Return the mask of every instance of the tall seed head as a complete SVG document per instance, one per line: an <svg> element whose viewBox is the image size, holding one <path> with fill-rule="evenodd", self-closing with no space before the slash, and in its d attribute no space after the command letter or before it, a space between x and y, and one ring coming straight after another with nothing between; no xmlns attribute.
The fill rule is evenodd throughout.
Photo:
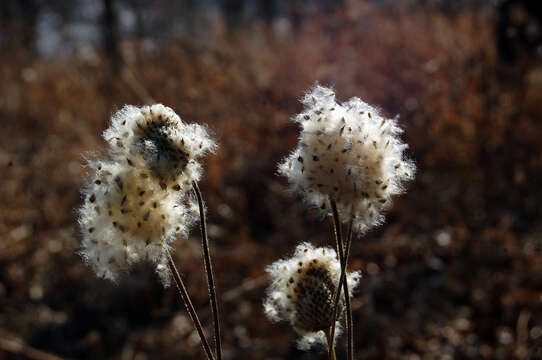
<svg viewBox="0 0 542 360"><path fill-rule="evenodd" d="M187 193L194 181L198 181L202 172L202 167L197 160L207 152L215 149L216 145L208 135L205 128L196 124L184 124L173 110L160 104L139 108L128 105L113 115L111 127L103 133L109 145L109 160L89 162L91 172L88 184L82 191L84 202L79 211L79 221L83 234L80 254L93 268L99 276L114 280L134 263L144 260L154 263L165 285L169 283L170 273L167 266L167 253L170 243L182 236L186 236L199 211L193 199Z"/></svg>
<svg viewBox="0 0 542 360"><path fill-rule="evenodd" d="M397 125L397 120L383 118L377 110L357 98L353 98L342 104L336 103L334 90L320 86L316 86L303 97L304 111L295 117L294 121L302 125L298 146L279 166L279 173L287 177L293 191L300 193L310 206L318 209L324 215L329 214L328 203L330 198L335 200L343 222L349 222L352 218L356 230L360 233L383 222L383 213L391 204L391 197L403 191L403 183L413 178L415 170L414 164L403 156L408 146L400 140L399 135L402 131Z"/></svg>

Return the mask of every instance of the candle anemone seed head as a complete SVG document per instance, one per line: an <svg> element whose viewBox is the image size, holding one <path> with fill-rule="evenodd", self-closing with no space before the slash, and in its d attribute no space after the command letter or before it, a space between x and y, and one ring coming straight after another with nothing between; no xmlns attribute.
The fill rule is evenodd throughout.
<svg viewBox="0 0 542 360"><path fill-rule="evenodd" d="M265 314L273 321L288 321L302 337L298 342L298 346L302 349L307 349L317 343L325 343L325 333L331 326L333 315L334 296L341 272L341 267L334 250L330 248L316 248L308 243L303 243L297 246L293 257L275 262L266 269L271 279L264 305ZM360 276L359 272L347 273L350 296L359 284ZM343 299L339 304L339 314L341 314L344 306Z"/></svg>
<svg viewBox="0 0 542 360"><path fill-rule="evenodd" d="M89 165L91 172L89 181L82 191L84 202L79 211L79 222L83 235L80 254L93 269L99 277L106 278L115 281L121 272L126 271L132 264L145 260L153 262L165 285L168 285L170 276L167 266L167 252L170 243L180 236L187 236L190 226L198 216L197 207L191 198L185 197L183 202L177 193L163 189L147 169L139 169L115 162L101 161L91 161Z"/></svg>
<svg viewBox="0 0 542 360"><path fill-rule="evenodd" d="M358 98L353 98L341 104L336 101L333 89L317 85L301 99L305 109L293 119L301 126L298 147L279 164L279 174L287 177L293 191L300 193L308 205L318 209L322 215L329 215L329 199L335 199L342 222L347 223L352 219L355 232L362 233L372 226L380 225L384 219L383 213L391 204L392 196L403 192L405 182L414 178L415 164L404 156L405 151L408 147L399 137L402 131L397 124L397 120L384 118L377 109L367 104Z"/></svg>
<svg viewBox="0 0 542 360"><path fill-rule="evenodd" d="M202 167L198 160L208 152L213 152L216 148L216 144L209 135L206 127L198 124L185 124L172 109L161 104L155 104L150 106L137 107L127 105L113 115L111 127L104 132L104 137L111 147L111 155L117 161L138 168L147 168L151 171L151 175L159 180L163 186L185 191L190 189L193 181L199 181L202 173Z"/></svg>

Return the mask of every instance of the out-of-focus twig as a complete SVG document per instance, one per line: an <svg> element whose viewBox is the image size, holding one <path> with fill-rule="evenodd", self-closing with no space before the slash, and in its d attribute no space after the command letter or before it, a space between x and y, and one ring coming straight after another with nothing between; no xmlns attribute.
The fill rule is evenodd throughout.
<svg viewBox="0 0 542 360"><path fill-rule="evenodd" d="M245 281L240 285L223 293L222 298L223 302L232 302L234 301L246 293L265 285L267 281L267 276L261 276L256 278L251 278Z"/></svg>
<svg viewBox="0 0 542 360"><path fill-rule="evenodd" d="M0 351L10 352L8 353L23 355L29 359L38 360L64 360L64 358L39 350L25 344L21 339L14 337L8 339L3 335L0 339Z"/></svg>
<svg viewBox="0 0 542 360"><path fill-rule="evenodd" d="M515 354L519 359L523 359L527 358L528 352L527 345L529 334L528 324L531 317L531 313L526 310L522 310L519 315L517 320L516 331L516 345Z"/></svg>
<svg viewBox="0 0 542 360"><path fill-rule="evenodd" d="M132 71L125 66L121 72L122 80L131 88L144 104L151 104L155 102L145 87L137 80Z"/></svg>

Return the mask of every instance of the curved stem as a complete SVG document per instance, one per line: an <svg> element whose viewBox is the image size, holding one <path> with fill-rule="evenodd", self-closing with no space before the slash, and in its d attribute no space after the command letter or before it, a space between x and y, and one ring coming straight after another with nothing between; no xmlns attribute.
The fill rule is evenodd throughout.
<svg viewBox="0 0 542 360"><path fill-rule="evenodd" d="M215 285L210 254L207 234L206 225L206 219L203 201L201 193L197 183L193 181L192 185L198 201L200 216L200 223L202 242L202 248L208 285L208 290L211 304L215 335L215 343L217 360L221 360L222 356L221 343L221 335L219 318L218 305Z"/></svg>
<svg viewBox="0 0 542 360"><path fill-rule="evenodd" d="M182 299L191 318L201 340L202 345L204 349L209 360L215 360L213 353L203 331L203 328L195 310L183 281L174 263L170 253L166 250L168 258L168 265L170 270L172 274Z"/></svg>
<svg viewBox="0 0 542 360"><path fill-rule="evenodd" d="M326 336L327 343L328 347L328 360L336 360L336 357L334 347L334 341L332 340L331 327L329 330L325 332Z"/></svg>
<svg viewBox="0 0 542 360"><path fill-rule="evenodd" d="M348 341L348 360L353 360L354 358L353 324L352 310L348 286L347 276L344 276L343 288L345 300L346 312L347 335ZM350 249L353 231L353 223L352 219L351 219L344 249L344 258L345 262L344 267L346 272L350 251Z"/></svg>
<svg viewBox="0 0 542 360"><path fill-rule="evenodd" d="M338 307L341 294L342 286L345 278L346 272L346 263L345 263L343 246L342 233L340 221L335 200L331 199L330 200L333 217L334 229L335 237L337 245L337 252L339 253L339 257L341 266L341 271L339 281L336 290L334 299L333 312L330 335L332 340L334 339L336 324L337 317L338 313Z"/></svg>

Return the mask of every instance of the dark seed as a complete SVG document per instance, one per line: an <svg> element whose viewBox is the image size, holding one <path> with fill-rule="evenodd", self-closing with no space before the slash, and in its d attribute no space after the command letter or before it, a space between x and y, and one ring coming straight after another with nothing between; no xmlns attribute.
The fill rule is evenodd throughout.
<svg viewBox="0 0 542 360"><path fill-rule="evenodd" d="M114 180L119 189L122 190L123 188L123 184L122 179L118 176L116 176Z"/></svg>

